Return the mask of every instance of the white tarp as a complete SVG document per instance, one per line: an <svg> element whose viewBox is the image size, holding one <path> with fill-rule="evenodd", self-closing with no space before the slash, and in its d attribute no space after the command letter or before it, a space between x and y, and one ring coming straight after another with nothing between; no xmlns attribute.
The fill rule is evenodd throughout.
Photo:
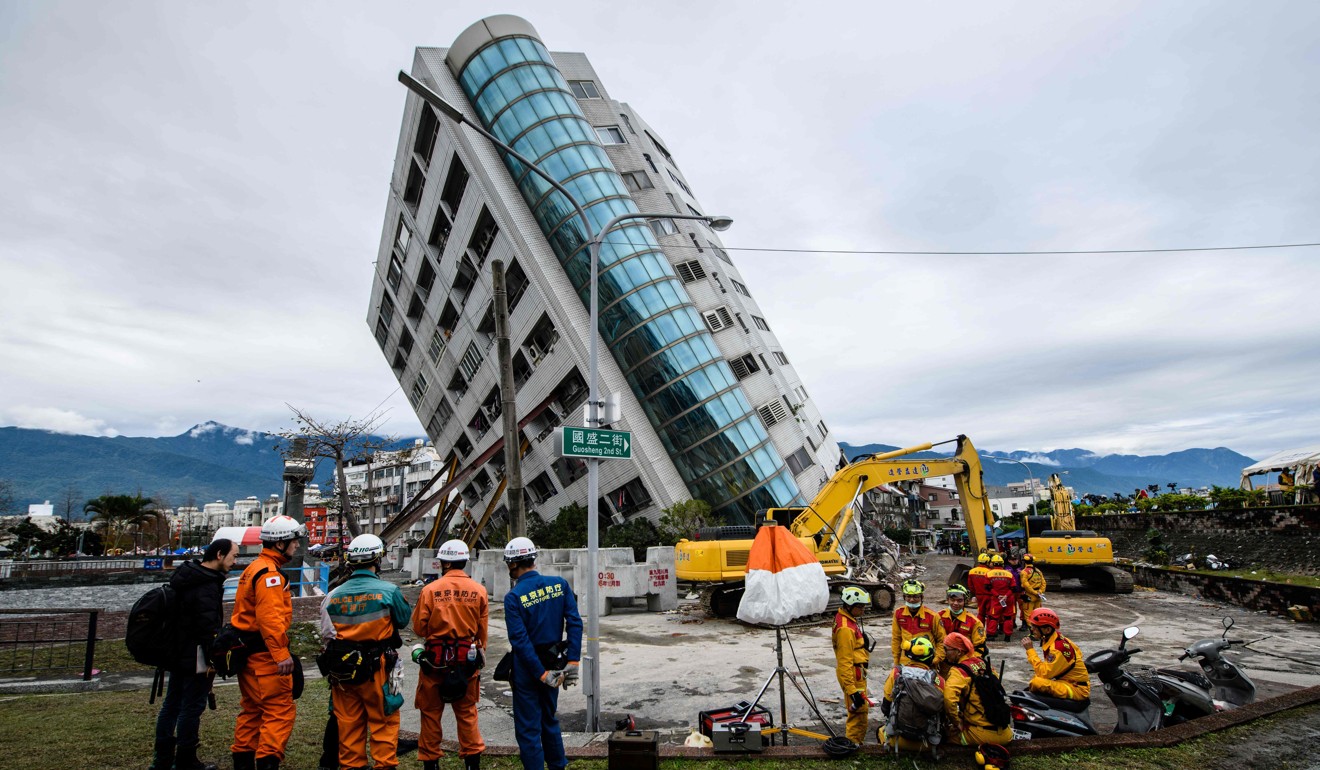
<svg viewBox="0 0 1320 770"><path fill-rule="evenodd" d="M1299 468L1308 469L1320 464L1320 444L1309 447L1285 450L1241 470L1244 487L1249 476L1292 468Z"/></svg>

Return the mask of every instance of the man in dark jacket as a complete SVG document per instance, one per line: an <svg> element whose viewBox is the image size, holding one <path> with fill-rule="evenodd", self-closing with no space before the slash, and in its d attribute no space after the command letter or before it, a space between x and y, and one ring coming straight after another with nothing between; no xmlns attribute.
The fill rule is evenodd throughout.
<svg viewBox="0 0 1320 770"><path fill-rule="evenodd" d="M215 766L203 763L197 757L200 716L205 709L211 681L205 652L223 624L223 583L238 554L238 548L229 539L219 539L207 546L200 561L186 561L176 568L170 580L175 596L176 650L170 665L167 690L158 715L155 742L155 757L150 770L215 770Z"/></svg>

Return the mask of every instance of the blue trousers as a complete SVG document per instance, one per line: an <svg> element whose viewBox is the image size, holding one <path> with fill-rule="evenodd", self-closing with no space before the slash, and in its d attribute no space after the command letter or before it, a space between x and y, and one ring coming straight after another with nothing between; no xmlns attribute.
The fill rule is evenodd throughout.
<svg viewBox="0 0 1320 770"><path fill-rule="evenodd" d="M210 689L207 673L170 672L166 692L161 704L156 725L156 740L175 738L180 746L192 746L199 743L199 725L201 715L206 708L207 696Z"/></svg>
<svg viewBox="0 0 1320 770"><path fill-rule="evenodd" d="M522 675L515 666L512 687L512 692L516 739L520 750L520 756L524 770L561 770L567 765L560 726L556 714L559 689L547 687L537 679Z"/></svg>

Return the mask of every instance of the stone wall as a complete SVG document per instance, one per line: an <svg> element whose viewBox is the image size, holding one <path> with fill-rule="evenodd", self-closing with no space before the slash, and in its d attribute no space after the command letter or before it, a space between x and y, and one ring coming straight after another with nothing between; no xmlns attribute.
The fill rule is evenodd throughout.
<svg viewBox="0 0 1320 770"><path fill-rule="evenodd" d="M1286 616L1288 607L1300 605L1308 608L1314 617L1320 617L1320 588L1315 588L1216 575L1208 575L1180 570L1138 565L1134 568L1136 582L1141 585L1209 600L1222 601L1252 610L1263 611Z"/></svg>
<svg viewBox="0 0 1320 770"><path fill-rule="evenodd" d="M1113 514L1078 517L1078 528L1093 530L1112 540L1116 556L1140 559L1147 546L1146 533L1153 528L1160 531L1171 555L1175 557L1190 552L1201 558L1210 553L1244 567L1267 567L1278 571L1301 574L1320 574L1320 506L1290 506L1267 508L1133 514Z"/></svg>

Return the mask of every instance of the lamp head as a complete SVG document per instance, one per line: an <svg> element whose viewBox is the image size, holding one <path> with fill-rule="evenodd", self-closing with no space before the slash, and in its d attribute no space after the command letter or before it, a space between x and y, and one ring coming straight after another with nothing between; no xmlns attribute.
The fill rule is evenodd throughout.
<svg viewBox="0 0 1320 770"><path fill-rule="evenodd" d="M732 225L733 221L730 217L724 216L712 216L707 218L708 223L712 230L719 231L725 231Z"/></svg>
<svg viewBox="0 0 1320 770"><path fill-rule="evenodd" d="M466 118L460 110L446 101L427 86L403 71L399 71L398 80L425 101L432 105L452 121L461 124L466 122Z"/></svg>

